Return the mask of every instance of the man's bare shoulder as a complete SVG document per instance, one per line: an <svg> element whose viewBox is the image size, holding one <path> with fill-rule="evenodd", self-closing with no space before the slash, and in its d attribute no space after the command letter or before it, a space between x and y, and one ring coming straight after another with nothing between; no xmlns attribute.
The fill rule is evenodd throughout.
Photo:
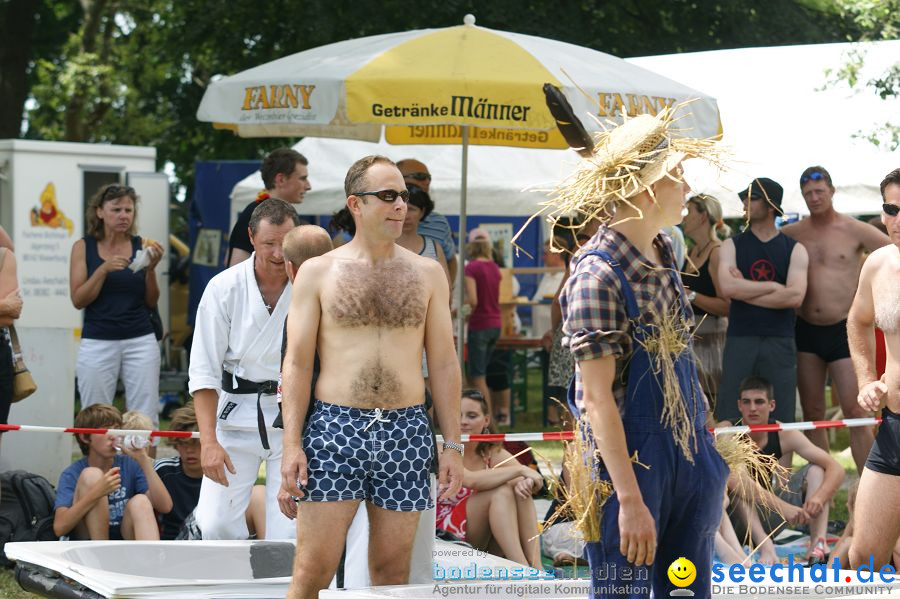
<svg viewBox="0 0 900 599"><path fill-rule="evenodd" d="M804 220L801 220L796 222L786 225L781 228L781 232L791 238L796 239L801 236L806 232L808 225L808 221Z"/></svg>
<svg viewBox="0 0 900 599"><path fill-rule="evenodd" d="M875 250L868 255L864 264L864 268L868 270L878 269L889 264L893 261L897 260L898 256L898 249L894 244L890 244Z"/></svg>
<svg viewBox="0 0 900 599"><path fill-rule="evenodd" d="M334 254L337 250L334 250L323 255L312 257L305 260L298 270L295 280L309 283L319 280L330 273L335 266L338 259Z"/></svg>

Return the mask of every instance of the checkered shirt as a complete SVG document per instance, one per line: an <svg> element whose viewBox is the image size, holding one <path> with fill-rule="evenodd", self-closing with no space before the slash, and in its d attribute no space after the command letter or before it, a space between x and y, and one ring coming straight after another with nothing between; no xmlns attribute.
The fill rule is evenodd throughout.
<svg viewBox="0 0 900 599"><path fill-rule="evenodd" d="M610 265L598 256L587 256L579 264L566 283L560 298L563 316L563 346L567 344L575 359L576 405L583 410L583 390L579 362L609 356L616 356L616 373L612 391L622 414L626 393L627 367L632 351L631 329L633 325L628 319L620 281ZM668 313L678 301L680 290L674 285L668 269L654 267L623 234L604 225L580 251L603 250L618 262L631 286L640 314L639 321L646 325L653 324L653 314ZM671 239L661 232L654 242L663 257L664 264L674 265ZM688 303L689 322L694 319Z"/></svg>

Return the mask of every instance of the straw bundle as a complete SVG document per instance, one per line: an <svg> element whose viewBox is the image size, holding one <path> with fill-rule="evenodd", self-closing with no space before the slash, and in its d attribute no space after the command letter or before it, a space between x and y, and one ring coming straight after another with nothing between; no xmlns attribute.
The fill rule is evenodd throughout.
<svg viewBox="0 0 900 599"><path fill-rule="evenodd" d="M549 489L559 502L560 506L556 513L544 523L545 528L552 525L562 512L570 512L574 519L574 528L582 539L587 542L600 541L601 535L602 507L613 491L612 483L600 479L596 463L594 442L586 418L582 415L577 424L573 442L567 444L564 452L563 463L569 479L566 485L560 477L554 477Z"/></svg>
<svg viewBox="0 0 900 599"><path fill-rule="evenodd" d="M665 427L671 430L675 441L687 460L693 465L697 442L694 424L687 407L701 401L697 395L691 398L683 397L678 377L675 371L675 362L686 352L691 352L691 327L684 317L679 303L675 303L667 313L661 315L651 308L650 317L651 321L650 334L638 342L651 358L652 362L653 372L661 383L663 395L662 422Z"/></svg>

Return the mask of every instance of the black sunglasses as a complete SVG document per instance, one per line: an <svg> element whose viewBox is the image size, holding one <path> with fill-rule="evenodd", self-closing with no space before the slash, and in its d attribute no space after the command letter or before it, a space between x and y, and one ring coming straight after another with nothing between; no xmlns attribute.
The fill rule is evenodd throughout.
<svg viewBox="0 0 900 599"><path fill-rule="evenodd" d="M883 203L882 210L888 215L894 217L900 214L900 206L893 204L887 203Z"/></svg>
<svg viewBox="0 0 900 599"><path fill-rule="evenodd" d="M404 178L408 178L413 179L419 181L425 181L423 180L431 181L432 177L430 173L424 172L415 172L404 175Z"/></svg>
<svg viewBox="0 0 900 599"><path fill-rule="evenodd" d="M461 394L462 398L471 399L482 402L486 401L484 396L479 390L475 389L467 389L463 390Z"/></svg>
<svg viewBox="0 0 900 599"><path fill-rule="evenodd" d="M390 189L385 190L364 192L357 192L351 195L364 196L368 195L377 197L381 201L392 203L396 201L397 197L400 197L404 203L408 203L410 195L408 190L397 191Z"/></svg>
<svg viewBox="0 0 900 599"><path fill-rule="evenodd" d="M803 175L800 179L801 186L805 184L811 180L816 181L825 180L825 175L821 172L815 171L807 175Z"/></svg>

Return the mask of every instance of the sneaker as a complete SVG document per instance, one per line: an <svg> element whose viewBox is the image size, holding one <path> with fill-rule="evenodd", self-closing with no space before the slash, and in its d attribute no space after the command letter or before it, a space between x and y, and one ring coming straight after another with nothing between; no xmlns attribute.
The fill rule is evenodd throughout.
<svg viewBox="0 0 900 599"><path fill-rule="evenodd" d="M825 538L819 538L808 554L808 566L812 566L816 564L827 564L827 556L826 558L828 547Z"/></svg>

